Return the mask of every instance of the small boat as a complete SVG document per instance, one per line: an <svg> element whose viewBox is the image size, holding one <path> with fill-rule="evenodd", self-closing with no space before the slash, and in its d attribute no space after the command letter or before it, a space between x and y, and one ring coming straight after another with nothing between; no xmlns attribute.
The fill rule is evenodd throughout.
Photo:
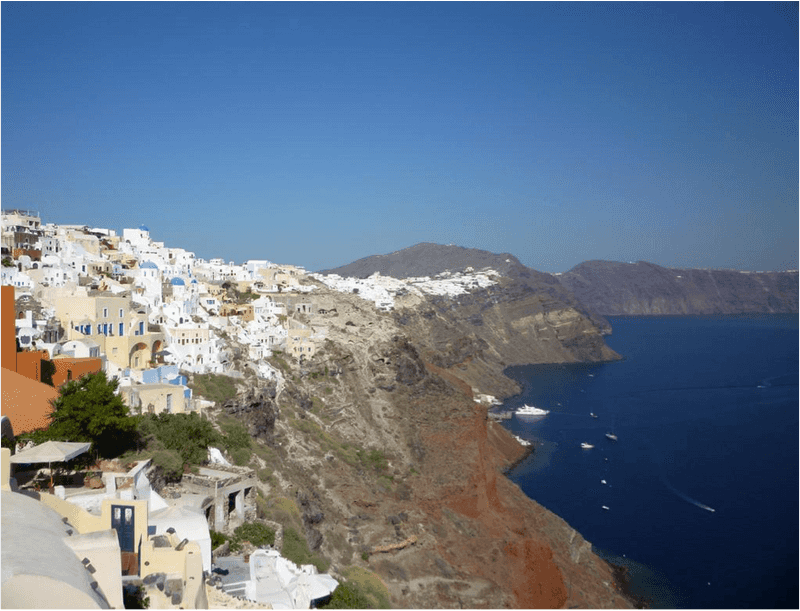
<svg viewBox="0 0 800 611"><path fill-rule="evenodd" d="M599 417L594 413L592 411L590 414L591 417L596 419L597 418Z"/></svg>
<svg viewBox="0 0 800 611"><path fill-rule="evenodd" d="M607 481L605 479L601 479L601 484L605 484L603 485L607 484Z"/></svg>
<svg viewBox="0 0 800 611"><path fill-rule="evenodd" d="M527 446L531 446L531 442L524 439L516 435L514 435L515 439L520 443L520 445L527 447Z"/></svg>
<svg viewBox="0 0 800 611"><path fill-rule="evenodd" d="M606 433L605 435L609 440L616 441L618 440L618 438L615 434L611 433Z"/></svg>
<svg viewBox="0 0 800 611"><path fill-rule="evenodd" d="M584 442L581 443L581 448L586 449L590 449L594 448L594 445Z"/></svg>
<svg viewBox="0 0 800 611"><path fill-rule="evenodd" d="M539 408L533 406L523 405L523 407L517 409L514 413L518 416L543 416L548 414L550 410L546 410Z"/></svg>
<svg viewBox="0 0 800 611"><path fill-rule="evenodd" d="M603 505L602 508L604 510L608 511L610 508L607 506Z"/></svg>

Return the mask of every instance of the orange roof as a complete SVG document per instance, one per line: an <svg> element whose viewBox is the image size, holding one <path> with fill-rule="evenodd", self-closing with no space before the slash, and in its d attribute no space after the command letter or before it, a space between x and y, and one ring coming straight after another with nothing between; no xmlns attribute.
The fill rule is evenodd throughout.
<svg viewBox="0 0 800 611"><path fill-rule="evenodd" d="M58 397L59 393L55 388L28 378L6 368L2 368L2 398L1 411L11 422L15 435L21 433L49 426L52 409L50 400Z"/></svg>

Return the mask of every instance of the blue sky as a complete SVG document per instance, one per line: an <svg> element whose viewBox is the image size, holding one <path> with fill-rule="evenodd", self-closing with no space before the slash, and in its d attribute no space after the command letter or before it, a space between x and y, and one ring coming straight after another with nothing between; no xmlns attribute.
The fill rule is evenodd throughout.
<svg viewBox="0 0 800 611"><path fill-rule="evenodd" d="M38 210L45 221L113 228L148 226L154 240L226 260L267 259L317 270L428 241L516 254L523 263L541 271L564 271L587 259L644 260L668 266L777 270L798 268L798 3L159 3L44 3L2 2L2 206Z"/></svg>

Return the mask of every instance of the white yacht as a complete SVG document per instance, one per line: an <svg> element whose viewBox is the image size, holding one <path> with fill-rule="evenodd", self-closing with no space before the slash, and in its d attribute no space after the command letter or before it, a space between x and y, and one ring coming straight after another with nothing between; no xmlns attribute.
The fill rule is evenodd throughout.
<svg viewBox="0 0 800 611"><path fill-rule="evenodd" d="M523 407L517 409L514 413L518 416L543 416L548 414L550 410L546 410L539 408L527 405L523 405Z"/></svg>
<svg viewBox="0 0 800 611"><path fill-rule="evenodd" d="M617 441L618 439L618 438L615 434L611 433L606 433L605 436L609 439L613 441Z"/></svg>
<svg viewBox="0 0 800 611"><path fill-rule="evenodd" d="M595 446L586 442L582 442L581 444L581 448L586 449L591 449Z"/></svg>

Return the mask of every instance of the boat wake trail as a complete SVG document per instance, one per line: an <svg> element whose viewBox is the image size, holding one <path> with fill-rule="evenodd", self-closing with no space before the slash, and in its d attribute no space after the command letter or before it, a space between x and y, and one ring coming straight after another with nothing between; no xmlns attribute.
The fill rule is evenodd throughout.
<svg viewBox="0 0 800 611"><path fill-rule="evenodd" d="M680 498L693 505L700 508L713 513L716 510L692 498L686 494L678 490L661 474L660 478L665 487L676 495Z"/></svg>
<svg viewBox="0 0 800 611"><path fill-rule="evenodd" d="M659 478L660 480L668 490L683 500L701 509L714 513L715 509L705 504L700 502L674 487L665 476L663 468L663 462L657 459L659 454L654 445L647 439L644 440L650 448L653 454L653 458L657 465L659 470Z"/></svg>

